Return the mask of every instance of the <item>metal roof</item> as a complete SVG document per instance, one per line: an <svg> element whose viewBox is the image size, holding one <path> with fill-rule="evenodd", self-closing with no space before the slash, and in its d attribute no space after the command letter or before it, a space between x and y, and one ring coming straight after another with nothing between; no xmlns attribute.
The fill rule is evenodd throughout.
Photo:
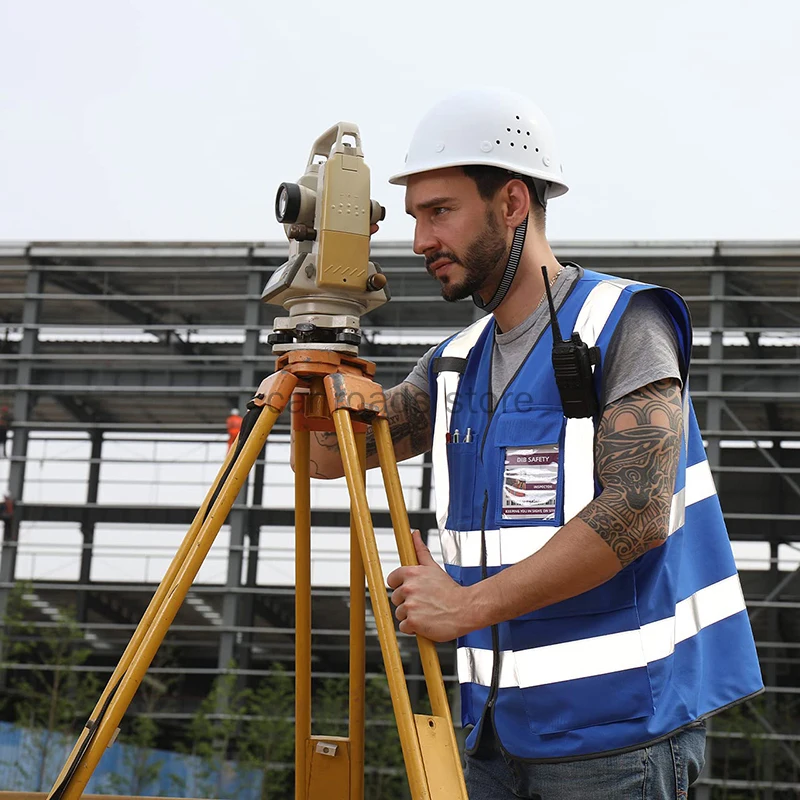
<svg viewBox="0 0 800 800"><path fill-rule="evenodd" d="M0 320L5 331L3 368L0 372L0 402L7 403L16 389L20 359L31 366L23 387L37 397L30 423L67 426L75 420L75 403L85 410L80 423L101 422L110 426L209 430L232 403L238 403L273 367L274 359L264 338L282 309L260 303L260 290L288 251L285 243L74 242L0 243ZM554 243L556 255L585 267L669 286L687 298L697 331L738 330L751 338L749 345L724 347L723 387L708 387L708 346L695 346L694 397L701 407L710 391L725 391L745 426L756 431L772 428L764 412L764 401L774 401L788 430L800 429L797 337L800 320L800 242L712 242ZM365 340L361 355L378 363L377 379L387 388L400 382L430 344L472 322L480 312L469 302L445 303L408 242L375 242L372 253L388 276L393 301L363 318ZM758 338L771 329L794 335L783 348L758 346ZM40 330L37 346L21 354L18 341L24 330ZM428 344L402 340L414 332L426 332ZM23 320L26 297L38 318ZM724 293L720 295L711 279L723 275ZM87 341L87 331L103 331L98 341ZM721 310L712 325L711 308L716 304ZM76 403L63 402L68 394Z"/></svg>

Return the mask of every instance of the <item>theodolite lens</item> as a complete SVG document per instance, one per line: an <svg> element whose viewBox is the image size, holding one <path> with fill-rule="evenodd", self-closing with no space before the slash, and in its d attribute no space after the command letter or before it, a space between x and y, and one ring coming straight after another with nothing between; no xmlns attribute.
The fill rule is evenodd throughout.
<svg viewBox="0 0 800 800"><path fill-rule="evenodd" d="M277 192L275 204L275 213L277 221L282 224L292 224L296 222L300 213L301 207L301 189L297 184L289 183L282 183Z"/></svg>

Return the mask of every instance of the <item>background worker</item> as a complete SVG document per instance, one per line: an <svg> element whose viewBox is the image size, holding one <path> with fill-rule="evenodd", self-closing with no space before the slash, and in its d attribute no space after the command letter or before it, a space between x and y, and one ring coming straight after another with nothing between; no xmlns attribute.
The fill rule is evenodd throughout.
<svg viewBox="0 0 800 800"><path fill-rule="evenodd" d="M232 408L226 420L226 427L228 435L228 449L233 446L241 429L243 418L240 413L238 408Z"/></svg>

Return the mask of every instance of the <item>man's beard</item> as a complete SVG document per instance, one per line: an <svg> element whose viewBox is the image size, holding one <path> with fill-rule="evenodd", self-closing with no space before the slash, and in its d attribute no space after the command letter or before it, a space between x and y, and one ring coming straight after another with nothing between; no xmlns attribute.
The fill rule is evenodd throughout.
<svg viewBox="0 0 800 800"><path fill-rule="evenodd" d="M446 301L453 302L467 298L478 292L496 272L501 275L510 253L510 245L507 245L503 230L491 209L487 209L484 228L468 246L464 258L457 258L454 253L446 251L438 251L425 258L428 273L435 277L429 266L442 258L462 266L465 274L459 283L446 276L441 279L441 288L442 296Z"/></svg>

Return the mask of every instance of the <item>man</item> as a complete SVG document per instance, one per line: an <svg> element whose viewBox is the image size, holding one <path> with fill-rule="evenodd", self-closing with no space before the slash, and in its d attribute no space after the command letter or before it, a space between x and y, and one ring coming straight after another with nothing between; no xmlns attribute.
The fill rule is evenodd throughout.
<svg viewBox="0 0 800 800"><path fill-rule="evenodd" d="M466 776L470 798L684 798L703 765L704 717L763 690L757 658L730 546L686 386L691 346L690 318L681 298L666 290L595 273L557 261L544 235L547 200L567 192L548 122L528 100L508 92L481 90L460 93L440 103L422 120L411 143L404 170L390 180L406 187L406 208L416 221L414 246L449 302L469 298L491 314L428 352L403 383L387 392L395 451L400 461L433 448L437 509L445 571L431 557L417 532L413 533L420 566L398 568L387 577L401 630L441 641L457 638L463 724L474 726L467 739ZM584 346L600 350L592 376L580 386L576 413L560 394L551 356L553 344L542 266L547 274L563 334L578 333ZM311 456L319 478L342 474L335 436L317 433ZM368 467L377 465L373 441L368 438Z"/></svg>

